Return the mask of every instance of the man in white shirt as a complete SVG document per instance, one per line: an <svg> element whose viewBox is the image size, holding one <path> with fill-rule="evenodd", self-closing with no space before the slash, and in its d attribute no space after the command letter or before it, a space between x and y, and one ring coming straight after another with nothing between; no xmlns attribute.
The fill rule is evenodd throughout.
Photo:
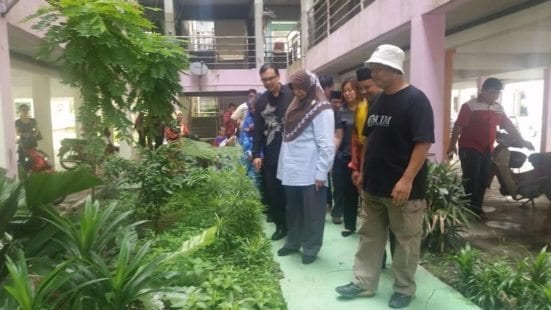
<svg viewBox="0 0 551 310"><path fill-rule="evenodd" d="M236 121L237 123L238 128L240 128L242 123L245 118L246 114L248 110L247 102L251 99L257 96L257 91L254 89L249 89L248 91L247 100L243 103L238 106L235 110L231 116L231 119Z"/></svg>

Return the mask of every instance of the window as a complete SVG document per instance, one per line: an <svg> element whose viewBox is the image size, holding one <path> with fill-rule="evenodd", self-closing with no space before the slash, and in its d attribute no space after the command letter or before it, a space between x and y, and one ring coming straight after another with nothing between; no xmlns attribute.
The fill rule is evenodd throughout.
<svg viewBox="0 0 551 310"><path fill-rule="evenodd" d="M212 117L218 115L218 108L217 101L215 97L191 97L192 107L192 117Z"/></svg>
<svg viewBox="0 0 551 310"><path fill-rule="evenodd" d="M214 40L215 32L215 26L214 21L186 21L184 25L186 32L189 36L190 49L193 51L213 51L215 48L215 38Z"/></svg>

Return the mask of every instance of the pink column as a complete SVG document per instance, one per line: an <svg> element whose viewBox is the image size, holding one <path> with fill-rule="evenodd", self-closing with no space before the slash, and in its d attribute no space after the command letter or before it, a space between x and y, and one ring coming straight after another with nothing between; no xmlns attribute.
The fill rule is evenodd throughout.
<svg viewBox="0 0 551 310"><path fill-rule="evenodd" d="M426 14L412 17L411 24L411 28L410 79L412 84L423 91L427 96L431 102L434 113L435 125L435 142L431 148L430 152L435 154L435 160L439 162L445 160L444 139L444 125L450 121L445 121L446 115L444 92L445 74L445 18L444 14Z"/></svg>
<svg viewBox="0 0 551 310"><path fill-rule="evenodd" d="M11 86L11 69L8 36L8 25L5 17L0 16L0 68L2 68L0 71L0 110L2 129L0 129L3 135L0 139L0 147L2 154L0 154L0 166L7 169L8 176L12 177L16 176L17 172L16 134L14 126L14 105L12 101Z"/></svg>
<svg viewBox="0 0 551 310"><path fill-rule="evenodd" d="M541 148L542 152L551 152L551 133L549 129L549 125L551 124L551 67L544 68L544 87L542 124L542 133Z"/></svg>
<svg viewBox="0 0 551 310"><path fill-rule="evenodd" d="M444 93L443 128L443 140L442 142L443 150L446 151L449 145L451 136L451 112L452 98L453 76L453 61L455 53L455 49L445 51L445 72Z"/></svg>

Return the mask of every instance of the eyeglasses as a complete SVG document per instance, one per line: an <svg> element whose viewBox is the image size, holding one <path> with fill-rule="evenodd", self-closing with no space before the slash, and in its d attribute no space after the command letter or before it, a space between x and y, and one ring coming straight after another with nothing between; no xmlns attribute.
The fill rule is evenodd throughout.
<svg viewBox="0 0 551 310"><path fill-rule="evenodd" d="M279 76L275 75L270 77L265 78L261 78L261 81L265 83L265 82L269 82L274 80Z"/></svg>

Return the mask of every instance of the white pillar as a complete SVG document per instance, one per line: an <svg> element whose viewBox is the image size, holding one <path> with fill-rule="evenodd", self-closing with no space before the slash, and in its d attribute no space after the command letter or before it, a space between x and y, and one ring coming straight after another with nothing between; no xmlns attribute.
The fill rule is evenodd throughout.
<svg viewBox="0 0 551 310"><path fill-rule="evenodd" d="M165 35L175 35L175 29L174 10L174 5L173 0L164 0L164 15Z"/></svg>
<svg viewBox="0 0 551 310"><path fill-rule="evenodd" d="M543 99L542 127L541 144L541 152L551 152L551 134L550 130L551 118L551 67L544 68L544 83L543 90L544 94Z"/></svg>
<svg viewBox="0 0 551 310"><path fill-rule="evenodd" d="M135 143L129 142L125 140L120 140L119 143L119 156L126 159L133 160L139 159L138 158L137 154L138 156L139 153L135 146ZM130 112L126 113L127 118L132 121L133 119L132 115ZM132 135L133 133L133 129L134 128L130 129L130 134ZM112 137L113 143L115 143L113 135Z"/></svg>
<svg viewBox="0 0 551 310"><path fill-rule="evenodd" d="M75 132L76 138L81 138L82 134L82 124L80 120L80 109L82 105L82 101L81 94L79 89L74 88L73 91L73 106L75 117Z"/></svg>
<svg viewBox="0 0 551 310"><path fill-rule="evenodd" d="M450 142L451 134L451 113L452 99L453 77L453 62L455 53L455 49L451 49L446 51L445 56L445 71L444 94L444 100L443 121L444 125L443 142L442 140L444 150L447 150Z"/></svg>
<svg viewBox="0 0 551 310"><path fill-rule="evenodd" d="M255 51L256 65L259 69L264 63L264 42L263 21L263 17L264 7L263 0L254 0L254 11L255 33Z"/></svg>
<svg viewBox="0 0 551 310"><path fill-rule="evenodd" d="M444 126L445 110L444 106L446 101L444 97L445 67L445 15L442 14L414 16L411 21L411 52L410 69L411 83L423 91L431 102L434 114L435 132L435 142L431 148L430 152L435 154L435 158L438 163L445 159L444 142Z"/></svg>
<svg viewBox="0 0 551 310"><path fill-rule="evenodd" d="M16 131L15 130L15 113L11 90L12 85L11 78L11 69L8 36L8 26L6 18L0 15L0 102L0 167L7 169L8 176L15 177L17 173Z"/></svg>
<svg viewBox="0 0 551 310"><path fill-rule="evenodd" d="M119 146L119 156L123 158L131 160L134 159L134 149L132 145L127 142L128 141L122 140L124 141L120 141Z"/></svg>
<svg viewBox="0 0 551 310"><path fill-rule="evenodd" d="M52 159L57 155L54 151L53 140L52 115L51 108L51 99L50 78L44 74L34 74L32 81L32 92L34 112L33 117L37 120L38 126L42 136L42 140L38 142L38 146L42 150ZM54 160L50 160L50 164L54 164Z"/></svg>

